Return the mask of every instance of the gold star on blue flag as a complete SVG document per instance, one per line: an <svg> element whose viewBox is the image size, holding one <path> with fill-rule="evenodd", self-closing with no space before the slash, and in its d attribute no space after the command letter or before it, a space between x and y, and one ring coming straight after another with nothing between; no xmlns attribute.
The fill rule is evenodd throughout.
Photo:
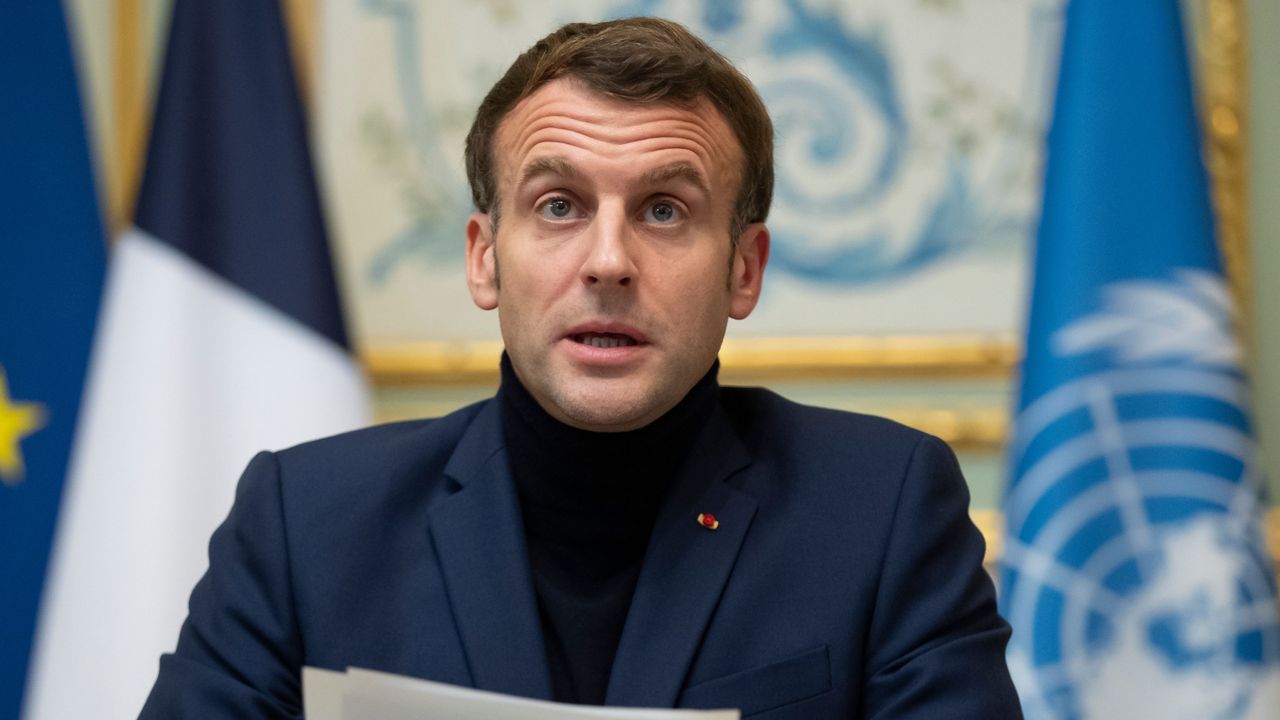
<svg viewBox="0 0 1280 720"><path fill-rule="evenodd" d="M10 486L22 481L25 473L21 444L22 439L44 427L46 420L46 410L42 405L30 402L19 402L12 399L9 393L6 372L0 365L0 481Z"/></svg>

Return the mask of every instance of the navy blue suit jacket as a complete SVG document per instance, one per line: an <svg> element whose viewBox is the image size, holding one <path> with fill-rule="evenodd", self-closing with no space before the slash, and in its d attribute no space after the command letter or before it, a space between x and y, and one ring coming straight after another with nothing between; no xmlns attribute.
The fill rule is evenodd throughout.
<svg viewBox="0 0 1280 720"><path fill-rule="evenodd" d="M981 568L984 542L967 517L968 493L952 452L939 440L881 419L796 405L766 391L723 388L715 418L704 427L690 462L679 471L656 523L614 662L606 699L610 705L742 708L744 716L767 718L1006 718L1020 715L1003 656L1010 629L996 613L992 583ZM210 543L210 569L194 590L176 651L163 659L143 718L299 717L299 671L304 664L334 669L358 666L537 698L550 698L550 685L519 510L505 452L499 404L488 400L440 419L379 426L253 458L240 483L234 508ZM713 513L720 523L714 531L698 525L698 513Z"/></svg>

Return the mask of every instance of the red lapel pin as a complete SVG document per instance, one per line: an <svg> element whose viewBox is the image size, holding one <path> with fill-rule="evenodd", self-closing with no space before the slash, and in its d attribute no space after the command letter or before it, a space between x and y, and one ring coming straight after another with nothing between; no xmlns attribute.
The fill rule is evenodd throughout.
<svg viewBox="0 0 1280 720"><path fill-rule="evenodd" d="M697 517L697 522L703 527L709 530L716 530L719 526L719 522L712 513L700 513Z"/></svg>

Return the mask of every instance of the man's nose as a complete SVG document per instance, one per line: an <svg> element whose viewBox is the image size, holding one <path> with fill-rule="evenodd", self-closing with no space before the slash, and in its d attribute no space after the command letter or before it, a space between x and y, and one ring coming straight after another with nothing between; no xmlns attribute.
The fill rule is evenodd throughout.
<svg viewBox="0 0 1280 720"><path fill-rule="evenodd" d="M602 204L598 209L586 237L589 244L581 272L583 284L604 288L629 286L635 277L637 270L632 254L633 250L630 224L626 209L619 204Z"/></svg>

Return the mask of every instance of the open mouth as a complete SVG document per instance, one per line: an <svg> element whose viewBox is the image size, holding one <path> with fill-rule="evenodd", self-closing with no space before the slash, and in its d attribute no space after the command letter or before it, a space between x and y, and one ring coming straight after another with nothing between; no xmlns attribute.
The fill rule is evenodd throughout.
<svg viewBox="0 0 1280 720"><path fill-rule="evenodd" d="M588 332L571 335L571 339L577 343L597 348L612 348L634 346L639 344L635 338L624 334Z"/></svg>

